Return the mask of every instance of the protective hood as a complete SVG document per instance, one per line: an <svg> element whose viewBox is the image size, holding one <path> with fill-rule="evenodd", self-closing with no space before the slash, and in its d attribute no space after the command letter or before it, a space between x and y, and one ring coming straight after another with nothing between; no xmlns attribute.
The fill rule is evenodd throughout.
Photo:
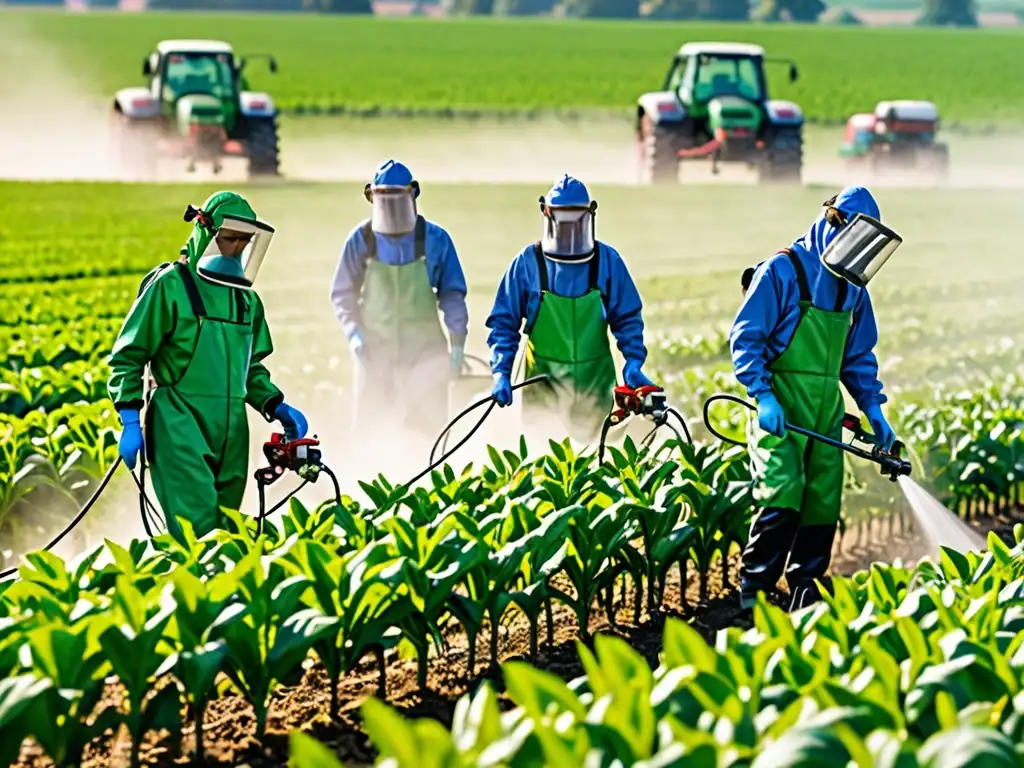
<svg viewBox="0 0 1024 768"><path fill-rule="evenodd" d="M267 252L274 233L274 227L257 219L254 211L245 199L233 192L218 192L211 196L201 208L187 207L184 219L195 222L192 234L183 250L188 259L189 267L200 277L210 282L251 290L253 284ZM238 255L227 255L222 252L217 240L218 232L227 238L236 234L248 238L248 243Z"/></svg>
<svg viewBox="0 0 1024 768"><path fill-rule="evenodd" d="M598 204L592 200L586 187L580 180L566 174L543 196L538 199L544 222L544 228L541 240L542 251L555 261L582 262L592 257L595 249L595 212Z"/></svg>
<svg viewBox="0 0 1024 768"><path fill-rule="evenodd" d="M414 231L418 214L416 200L421 190L407 166L395 160L388 160L377 169L373 181L364 187L364 195L373 207L371 218L371 228L374 232L387 235L403 235Z"/></svg>
<svg viewBox="0 0 1024 768"><path fill-rule="evenodd" d="M859 186L851 186L845 188L835 197L834 201L827 201L850 221L858 214L863 214L877 220L881 218L879 207L872 195L866 188ZM812 256L820 257L841 229L828 221L828 204L824 209L817 217L808 232L799 242Z"/></svg>

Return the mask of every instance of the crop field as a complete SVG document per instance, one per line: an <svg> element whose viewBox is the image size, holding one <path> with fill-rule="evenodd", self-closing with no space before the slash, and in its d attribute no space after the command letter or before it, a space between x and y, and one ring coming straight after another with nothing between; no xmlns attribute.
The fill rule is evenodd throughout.
<svg viewBox="0 0 1024 768"><path fill-rule="evenodd" d="M259 281L274 338L272 374L324 441L325 459L343 478L340 500L321 484L307 489L257 537L251 518L234 514L229 528L185 547L165 537L127 544L139 513L126 472L112 485L116 495L54 552L27 554L18 581L0 585L0 725L6 734L0 758L14 759L20 735L29 735L19 765L45 754L61 764L168 764L195 751L197 731L212 764L283 764L292 730L308 730L353 766L391 755L399 765L466 765L581 765L591 749L625 764L702 755L707 765L801 765L817 749L844 749L867 767L900 747L923 765L947 765L928 755L965 750L987 766L1013 765L1021 735L1021 551L1006 523L1021 500L1024 365L1019 294L1024 265L1007 250L1024 197L1020 191L879 190L883 215L907 240L871 290L881 331L879 349L893 422L910 449L917 479L982 532L993 529L987 555L946 552L935 566L877 566L839 587L835 599L791 625L780 609L765 604L750 631L714 635L734 621L737 548L744 542L751 510L744 449L723 449L698 428L701 402L714 391L734 392L724 335L739 302L738 273L805 229L828 190L721 187L654 189L596 185L601 236L624 253L644 297L650 370L695 429L696 449L669 442L640 450L626 437L599 467L592 447L522 438L511 415L496 414L489 436L414 492L399 485L425 463L428 445L345 432L348 358L326 294L341 242L368 210L357 184L285 184L241 189L279 233ZM189 232L179 212L213 191L206 185L0 183L0 305L6 353L0 402L3 447L0 541L11 560L53 537L116 457L117 420L105 398L106 354L143 273L174 254ZM445 223L460 250L470 290L470 352L485 357L483 319L506 261L536 235L535 186L435 184L424 187L424 213ZM845 533L836 548L835 570L850 573L872 561L916 557L916 533L895 487L852 460L848 465ZM756 213L757 222L714 226L726 205ZM741 412L714 411L718 429L740 429ZM297 765L315 765L317 746L297 740ZM397 710L360 702L376 690ZM442 725L396 717L439 717ZM254 443L268 427L256 419Z"/></svg>
<svg viewBox="0 0 1024 768"><path fill-rule="evenodd" d="M141 61L158 39L201 36L214 28L241 53L274 53L281 72L272 77L260 61L252 65L252 87L269 89L285 111L327 112L373 108L520 110L581 110L596 108L629 114L639 93L660 88L674 52L686 41L729 40L762 44L770 56L796 59L802 78L790 86L784 65L773 67L771 87L778 97L798 101L811 121L837 123L885 98L924 98L938 102L949 125L1018 127L1024 123L1024 83L1009 74L1018 70L1024 34L1016 30L857 29L821 26L585 22L479 19L445 20L263 15L62 13L3 11L0 40L34 39L54 52L95 95L110 96L119 88L140 83ZM12 62L0 76L0 84L23 69Z"/></svg>
<svg viewBox="0 0 1024 768"><path fill-rule="evenodd" d="M1024 32L473 19L365 19L319 15L70 13L0 9L0 501L0 766L329 768L378 764L401 768L687 766L714 768L1006 768L1024 766L1024 264L1017 245L1024 202L1024 84L1018 76ZM636 419L612 430L604 461L555 425L523 428L519 402L497 411L447 463L410 488L407 481L426 467L433 439L393 427L352 431L350 355L328 295L344 238L371 211L361 193L371 170L389 156L408 162L422 185L421 211L451 232L467 279L473 373L451 397L451 414L490 390L485 321L508 261L541 234L536 199L564 171L583 177L598 203L597 235L622 253L643 297L648 373L688 422L695 443L681 443ZM843 520L833 550L834 592L813 608L791 613L781 584L745 620L738 607L739 558L755 511L746 448L716 441L702 422L702 405L715 392L745 396L734 379L726 336L740 302L740 273L799 237L845 178L836 150L846 116L890 97L935 99L951 133L952 174L942 189L899 177L871 184L885 220L905 242L871 285L888 419L906 447L915 481L986 542L978 551L935 546L919 513L873 463L846 459ZM257 281L275 346L266 364L289 402L304 412L340 485L286 478L269 490L268 503L284 505L258 529L255 490L208 536L180 541L143 531L137 483L118 462L119 421L106 392L109 351L146 272L176 255L191 231L181 212L223 187L240 191L277 233ZM808 116L803 187L757 188L732 168L712 180L684 168L680 186L638 186L636 144L628 119L639 92L659 88L673 52L685 41L753 41L801 66L794 85L777 66L774 94L800 102ZM283 179L262 184L171 167L126 184L109 141L109 98L118 87L141 84L141 59L160 38L227 38L239 53L274 53L280 74L256 61L249 78L279 103ZM741 439L748 411L720 404L707 414L715 430ZM250 413L250 471L266 463L259 446L277 427ZM44 549L101 486L100 503L51 550Z"/></svg>

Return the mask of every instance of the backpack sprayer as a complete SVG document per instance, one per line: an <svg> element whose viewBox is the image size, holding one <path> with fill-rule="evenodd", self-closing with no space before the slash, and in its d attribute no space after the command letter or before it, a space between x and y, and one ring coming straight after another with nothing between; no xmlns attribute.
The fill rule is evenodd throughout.
<svg viewBox="0 0 1024 768"><path fill-rule="evenodd" d="M675 426L667 421L670 415L675 416L686 436L686 442L692 443L692 438L685 420L679 412L668 404L663 388L653 385L645 385L635 388L622 385L613 389L614 406L605 419L602 427L599 444L598 459L599 464L603 463L607 435L611 426L620 424L632 416L651 419L654 423L654 427L641 443L646 446L660 427L669 426L681 444L684 439Z"/></svg>
<svg viewBox="0 0 1024 768"><path fill-rule="evenodd" d="M809 437L858 457L880 465L880 473L895 483L900 476L909 476L911 472L911 463L902 457L905 447L901 441L894 441L889 451L882 449L877 443L875 436L862 428L859 418L851 414L844 414L841 425L853 433L852 441L847 443L787 422L785 428L795 433ZM756 407L742 398L726 394L716 394L706 400L703 410L704 423L709 432L721 441L736 445L745 445L745 443L730 438L720 433L712 427L709 410L712 403L720 400L736 403L756 412ZM852 444L855 440L873 446L870 450Z"/></svg>

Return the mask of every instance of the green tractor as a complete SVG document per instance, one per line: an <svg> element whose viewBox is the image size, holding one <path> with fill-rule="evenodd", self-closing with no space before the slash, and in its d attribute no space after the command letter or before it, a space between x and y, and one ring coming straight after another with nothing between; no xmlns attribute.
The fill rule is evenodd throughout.
<svg viewBox="0 0 1024 768"><path fill-rule="evenodd" d="M720 162L743 163L757 170L759 182L801 183L804 119L800 106L790 101L769 100L764 67L766 61L781 61L789 65L789 81L794 82L798 77L797 65L789 60L765 60L763 47L749 44L704 42L684 44L675 56L661 91L643 94L637 102L636 124L643 174L647 183L677 183L683 161L710 160L712 173L718 173Z"/></svg>
<svg viewBox="0 0 1024 768"><path fill-rule="evenodd" d="M249 176L279 176L279 145L276 107L269 94L249 91L242 73L247 59L236 60L229 43L207 40L167 40L159 43L143 62L143 75L149 78L149 86L120 89L115 95L113 107L113 134L124 170L152 175L159 157L184 157L188 172L194 171L198 162L210 162L214 173L220 172L225 157L247 158ZM267 59L271 73L277 71L276 61L270 56L259 56Z"/></svg>

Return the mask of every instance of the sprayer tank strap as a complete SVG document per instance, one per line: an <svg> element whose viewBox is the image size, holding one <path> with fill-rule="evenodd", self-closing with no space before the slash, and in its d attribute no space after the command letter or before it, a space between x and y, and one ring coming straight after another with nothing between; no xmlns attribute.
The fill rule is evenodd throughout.
<svg viewBox="0 0 1024 768"><path fill-rule="evenodd" d="M545 293L550 291L546 261L541 242L537 241L534 245L534 253L537 265L541 292ZM601 244L596 242L593 254L589 260L588 286L588 290L598 289L598 276L600 261L600 252Z"/></svg>
<svg viewBox="0 0 1024 768"><path fill-rule="evenodd" d="M179 261L174 264L180 275L183 283L194 315L198 318L205 318L207 315L206 309L198 290L194 277L186 264Z"/></svg>
<svg viewBox="0 0 1024 768"><path fill-rule="evenodd" d="M793 249L787 247L778 252L787 256L795 272L799 288L799 301L804 302L811 302L811 294L805 269L798 255ZM845 304L848 292L848 282L844 279L839 279L836 302L833 311L841 312Z"/></svg>
<svg viewBox="0 0 1024 768"><path fill-rule="evenodd" d="M425 238L426 240L426 220L422 215L418 215L414 230L414 253L416 259L424 259L426 255ZM377 254L375 234L372 229L371 221L367 220L360 229L360 231L366 244L366 260L372 260L376 259Z"/></svg>

